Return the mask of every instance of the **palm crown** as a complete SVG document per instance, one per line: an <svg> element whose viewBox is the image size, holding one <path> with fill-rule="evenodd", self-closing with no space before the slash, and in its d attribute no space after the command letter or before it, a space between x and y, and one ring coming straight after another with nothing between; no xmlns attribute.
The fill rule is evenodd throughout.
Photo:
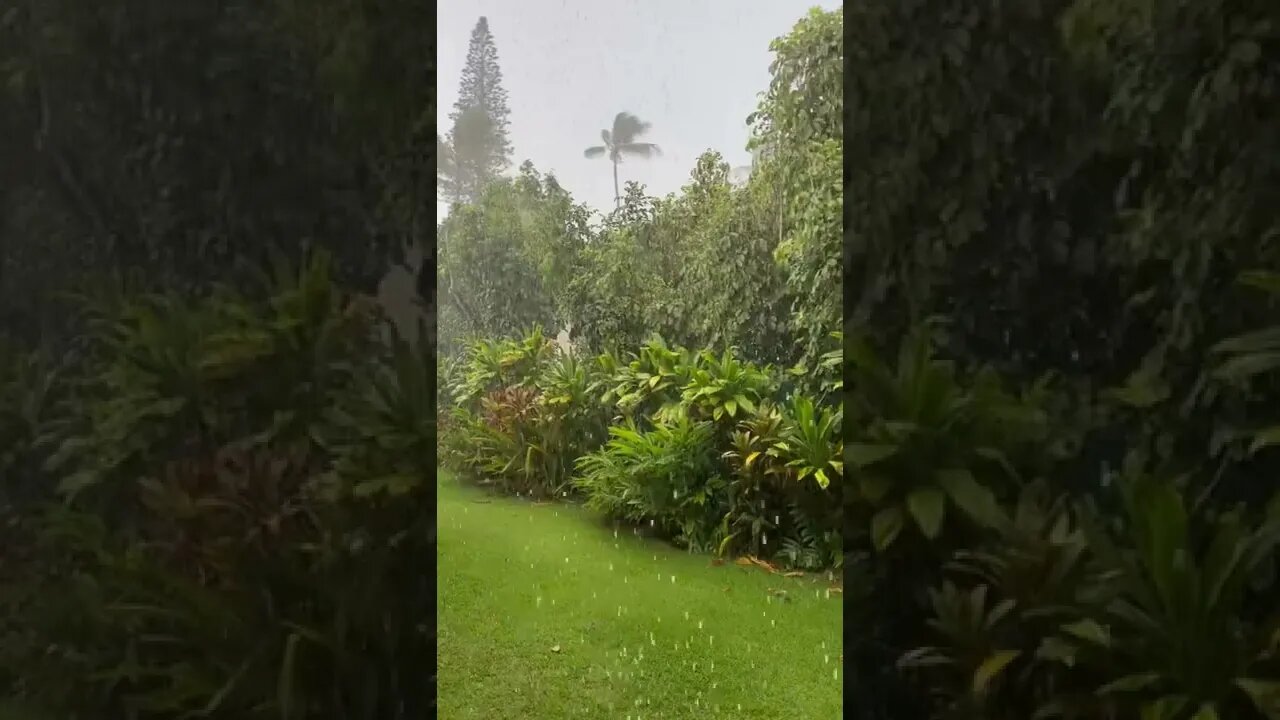
<svg viewBox="0 0 1280 720"><path fill-rule="evenodd" d="M604 144L587 148L584 153L586 158L592 159L607 155L613 165L615 192L615 206L620 205L620 196L618 185L617 166L622 162L625 155L647 158L655 157L662 153L656 144L636 141L651 128L650 123L642 121L635 115L627 112L620 112L615 116L611 130L606 128L600 132Z"/></svg>

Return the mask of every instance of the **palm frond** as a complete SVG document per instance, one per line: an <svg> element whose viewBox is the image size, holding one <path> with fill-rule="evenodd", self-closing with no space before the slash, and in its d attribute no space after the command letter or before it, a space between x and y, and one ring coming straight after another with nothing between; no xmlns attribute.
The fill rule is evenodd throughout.
<svg viewBox="0 0 1280 720"><path fill-rule="evenodd" d="M626 112L621 112L614 118L612 137L617 145L626 145L631 143L650 129L651 125L639 119L636 115Z"/></svg>
<svg viewBox="0 0 1280 720"><path fill-rule="evenodd" d="M618 151L622 154L626 154L644 158L661 157L661 151L658 145L651 143L627 143L619 146Z"/></svg>
<svg viewBox="0 0 1280 720"><path fill-rule="evenodd" d="M613 144L612 135L608 129L602 129L601 133L601 137L606 147L607 146L612 146Z"/></svg>
<svg viewBox="0 0 1280 720"><path fill-rule="evenodd" d="M592 159L600 157L606 153L606 147L602 146L593 146L587 148L584 152L584 156L589 159Z"/></svg>

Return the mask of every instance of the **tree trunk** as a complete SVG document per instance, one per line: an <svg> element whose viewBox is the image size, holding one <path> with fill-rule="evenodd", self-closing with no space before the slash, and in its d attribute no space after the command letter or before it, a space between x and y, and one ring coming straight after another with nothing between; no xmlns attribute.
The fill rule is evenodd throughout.
<svg viewBox="0 0 1280 720"><path fill-rule="evenodd" d="M616 159L613 163L613 177L615 188L615 209L620 209L620 196L618 182L617 163Z"/></svg>

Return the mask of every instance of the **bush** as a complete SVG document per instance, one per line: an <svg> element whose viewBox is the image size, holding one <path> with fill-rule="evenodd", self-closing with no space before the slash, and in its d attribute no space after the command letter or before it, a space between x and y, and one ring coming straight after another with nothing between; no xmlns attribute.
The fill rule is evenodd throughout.
<svg viewBox="0 0 1280 720"><path fill-rule="evenodd" d="M33 447L44 456L37 475L43 491L21 507L22 529L37 538L4 573L1 670L8 694L31 698L55 712L159 719L191 714L223 718L417 717L427 712L435 691L421 676L430 672L431 632L419 622L433 588L418 566L434 532L427 485L433 475L435 375L431 356L397 339L381 342L385 325L368 303L332 285L326 258L318 255L296 272L281 265L260 302L225 290L195 303L172 296L134 299L98 311L90 349L61 382L65 396Z"/></svg>
<svg viewBox="0 0 1280 720"><path fill-rule="evenodd" d="M578 462L580 473L575 479L575 486L585 495L587 506L609 517L623 519L636 524L646 522L658 532L694 550L705 551L713 547L715 529L724 509L726 483L714 452L712 424L683 418L670 422L659 422L651 430L642 431L633 426L614 426L609 429L611 438L600 451L581 457Z"/></svg>
<svg viewBox="0 0 1280 720"><path fill-rule="evenodd" d="M694 352L653 338L631 355L600 354L591 365L562 350L537 351L544 341L534 332L519 340L480 341L473 344L455 396L461 398L441 439L442 458L481 482L523 495L581 494L589 507L610 517L652 527L655 532L698 551L748 550L755 554L783 558L789 565L810 569L840 565L843 554L840 496L843 480L842 406L794 392L784 405L777 404L784 391L780 373L739 359L734 349ZM824 357L818 378L830 373L830 357Z"/></svg>

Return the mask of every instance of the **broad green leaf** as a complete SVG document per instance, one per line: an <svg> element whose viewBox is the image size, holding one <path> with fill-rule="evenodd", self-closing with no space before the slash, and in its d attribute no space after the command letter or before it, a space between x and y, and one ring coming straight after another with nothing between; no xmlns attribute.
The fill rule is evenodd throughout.
<svg viewBox="0 0 1280 720"><path fill-rule="evenodd" d="M1280 444L1280 425L1265 428L1254 435L1254 440L1250 447L1249 453L1255 453L1261 449L1275 445Z"/></svg>
<svg viewBox="0 0 1280 720"><path fill-rule="evenodd" d="M1280 351L1268 351L1243 354L1232 357L1217 368L1214 374L1218 377L1228 380L1240 381L1280 369Z"/></svg>
<svg viewBox="0 0 1280 720"><path fill-rule="evenodd" d="M1280 720L1280 681L1248 678L1237 678L1235 683L1251 700L1255 706L1270 720Z"/></svg>
<svg viewBox="0 0 1280 720"><path fill-rule="evenodd" d="M865 473L856 476L860 493L865 500L874 504L879 502L886 496L893 485L892 478L872 473Z"/></svg>
<svg viewBox="0 0 1280 720"><path fill-rule="evenodd" d="M896 445L884 444L851 443L845 446L844 454L845 462L852 465L856 468L863 468L884 460L894 455L899 451L900 447Z"/></svg>
<svg viewBox="0 0 1280 720"><path fill-rule="evenodd" d="M1078 648L1062 638L1050 636L1043 639L1036 651L1036 657L1046 660L1059 662L1068 667L1073 667L1076 662Z"/></svg>
<svg viewBox="0 0 1280 720"><path fill-rule="evenodd" d="M1146 688L1159 681L1161 676L1157 673L1150 672L1130 675L1123 677L1099 687L1096 692L1100 694L1109 694L1127 692L1132 692Z"/></svg>
<svg viewBox="0 0 1280 720"><path fill-rule="evenodd" d="M993 493L987 488L978 482L968 470L960 469L940 470L936 475L938 484L961 510L970 517L984 526L993 527L999 525L1003 517Z"/></svg>
<svg viewBox="0 0 1280 720"><path fill-rule="evenodd" d="M1108 631L1096 621L1087 618L1062 626L1061 629L1073 636L1105 647L1111 645L1111 639Z"/></svg>
<svg viewBox="0 0 1280 720"><path fill-rule="evenodd" d="M1124 386L1109 390L1105 395L1123 404L1136 409L1146 409L1154 406L1169 398L1170 392L1168 385L1153 373L1143 369L1134 373L1129 377Z"/></svg>
<svg viewBox="0 0 1280 720"><path fill-rule="evenodd" d="M914 489L907 497L907 506L921 531L927 538L932 539L936 538L940 531L944 520L946 496L941 490L932 487Z"/></svg>
<svg viewBox="0 0 1280 720"><path fill-rule="evenodd" d="M1241 274L1237 281L1241 286L1256 288L1268 293L1280 295L1280 273L1265 271L1248 271Z"/></svg>
<svg viewBox="0 0 1280 720"><path fill-rule="evenodd" d="M988 657L978 668L975 672L973 679L972 689L975 694L983 694L992 680L1020 655L1022 651L1014 650L1001 650Z"/></svg>
<svg viewBox="0 0 1280 720"><path fill-rule="evenodd" d="M903 513L899 507L894 506L880 510L871 520L871 533L873 544L876 550L883 551L890 547L903 528Z"/></svg>

